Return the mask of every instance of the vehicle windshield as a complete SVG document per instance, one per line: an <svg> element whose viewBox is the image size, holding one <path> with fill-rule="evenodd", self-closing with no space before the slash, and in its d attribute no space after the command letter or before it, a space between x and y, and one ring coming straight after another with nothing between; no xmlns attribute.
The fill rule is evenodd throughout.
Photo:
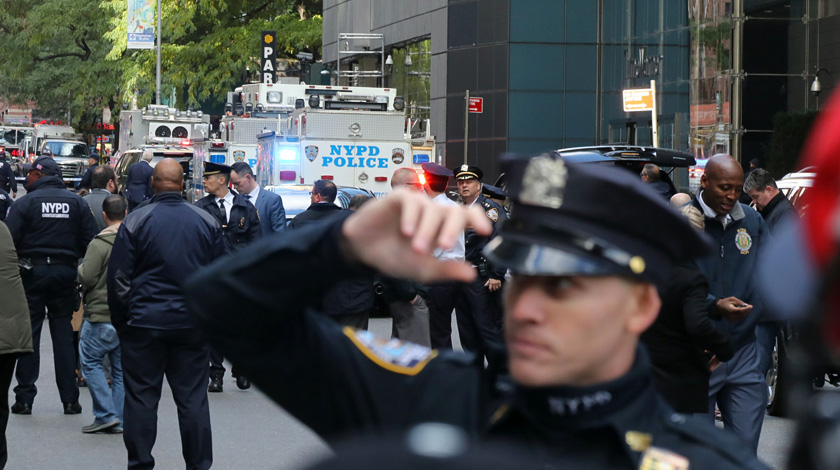
<svg viewBox="0 0 840 470"><path fill-rule="evenodd" d="M54 157L65 157L86 158L88 154L87 144L76 142L64 142L46 141L43 148L49 148Z"/></svg>

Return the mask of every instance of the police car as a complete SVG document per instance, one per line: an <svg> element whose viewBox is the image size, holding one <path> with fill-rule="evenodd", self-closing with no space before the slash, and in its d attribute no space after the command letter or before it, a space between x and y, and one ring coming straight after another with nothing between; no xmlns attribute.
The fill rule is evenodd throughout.
<svg viewBox="0 0 840 470"><path fill-rule="evenodd" d="M281 196L286 216L287 226L295 216L304 211L311 205L310 196L313 185L304 185L296 184L294 185L275 185L264 188ZM363 188L343 186L337 186L337 195L334 203L343 209L348 209L351 199L359 193L371 198L375 197L371 191Z"/></svg>

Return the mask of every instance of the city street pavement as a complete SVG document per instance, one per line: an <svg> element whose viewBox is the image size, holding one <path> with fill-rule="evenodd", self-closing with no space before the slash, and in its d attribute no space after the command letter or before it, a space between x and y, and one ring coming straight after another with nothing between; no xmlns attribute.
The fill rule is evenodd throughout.
<svg viewBox="0 0 840 470"><path fill-rule="evenodd" d="M331 453L322 440L255 389L240 391L227 373L224 393L209 394L213 436L214 469L298 469ZM86 387L81 389L82 415L63 416L54 380L50 337L45 333L42 338L42 363L37 395L31 416L11 415L7 432L9 447L8 470L80 469L89 470L121 469L126 467L126 453L121 435L83 434L80 429L93 421L90 396ZM170 390L165 383L160 404L157 442L153 454L159 469L183 468L175 407ZM759 457L774 468L781 469L790 444L794 428L792 420L766 417L760 443ZM370 328L379 336L390 334L392 322L388 319L373 319ZM15 398L10 391L10 403Z"/></svg>

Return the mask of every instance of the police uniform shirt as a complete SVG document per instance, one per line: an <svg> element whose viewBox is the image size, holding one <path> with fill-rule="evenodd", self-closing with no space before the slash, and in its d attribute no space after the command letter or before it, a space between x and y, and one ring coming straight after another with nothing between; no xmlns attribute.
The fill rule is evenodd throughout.
<svg viewBox="0 0 840 470"><path fill-rule="evenodd" d="M451 250L444 250L437 248L434 252L435 257L440 260L444 260L465 261L465 234L462 232L459 237L454 246ZM450 199L443 193L432 199L434 203L444 206L458 206L460 205Z"/></svg>
<svg viewBox="0 0 840 470"><path fill-rule="evenodd" d="M728 224L732 222L732 217L728 213L722 216L719 215L706 204L702 197L704 191L701 191L698 196L697 199L703 211L706 218L715 219L719 221L723 227L725 229Z"/></svg>
<svg viewBox="0 0 840 470"><path fill-rule="evenodd" d="M227 195L223 198L215 197L214 201L218 207L219 206L220 200L224 200L225 215L226 219L226 223L229 223L231 210L233 206L234 196L232 192L228 191Z"/></svg>

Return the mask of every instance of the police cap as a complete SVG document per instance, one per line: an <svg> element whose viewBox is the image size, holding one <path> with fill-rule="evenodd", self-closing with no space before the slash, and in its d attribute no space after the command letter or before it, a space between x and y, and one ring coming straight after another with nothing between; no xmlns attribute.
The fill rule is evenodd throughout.
<svg viewBox="0 0 840 470"><path fill-rule="evenodd" d="M664 285L670 265L675 261L692 258L708 253L710 248L703 235L691 227L682 215L672 208L632 173L620 168L589 164L574 164L563 161L559 156L546 154L535 157L506 157L502 162L502 170L508 177L508 197L513 200L510 219L500 227L499 235L489 242L484 253L492 263L509 268L516 274L559 276L573 275L592 276L629 276L660 286Z"/></svg>
<svg viewBox="0 0 840 470"><path fill-rule="evenodd" d="M453 172L445 167L436 163L426 163L422 164L422 168L425 173L432 175L449 178L453 176Z"/></svg>
<svg viewBox="0 0 840 470"><path fill-rule="evenodd" d="M453 171L457 180L461 180L470 179L474 178L481 181L483 174L482 170L479 167L471 165L462 165L455 168Z"/></svg>
<svg viewBox="0 0 840 470"><path fill-rule="evenodd" d="M58 176L60 173L60 168L53 158L43 155L39 157L31 164L24 164L24 169L28 171L33 170L38 171L47 176Z"/></svg>
<svg viewBox="0 0 840 470"><path fill-rule="evenodd" d="M482 184L482 194L488 197L495 199L505 199L507 196L505 192L500 188L492 185L486 184Z"/></svg>
<svg viewBox="0 0 840 470"><path fill-rule="evenodd" d="M230 166L222 164L210 162L204 162L204 175L209 176L219 174L230 174L232 170Z"/></svg>
<svg viewBox="0 0 840 470"><path fill-rule="evenodd" d="M40 155L43 156L51 156L53 155L52 151L48 148L44 148L41 152Z"/></svg>

